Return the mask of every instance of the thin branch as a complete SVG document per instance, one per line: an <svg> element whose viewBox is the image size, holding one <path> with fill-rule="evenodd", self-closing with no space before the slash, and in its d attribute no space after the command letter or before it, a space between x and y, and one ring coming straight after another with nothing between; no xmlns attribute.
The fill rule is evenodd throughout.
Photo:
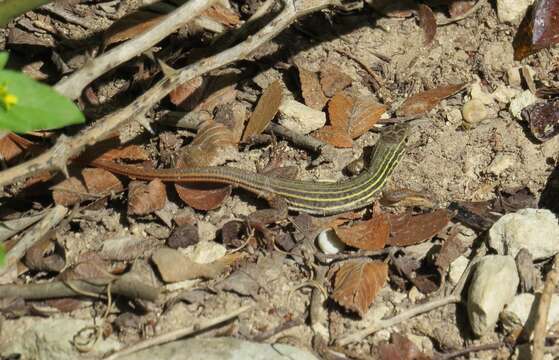
<svg viewBox="0 0 559 360"><path fill-rule="evenodd" d="M82 68L66 78L64 78L53 87L63 95L71 99L75 99L79 97L86 86L93 81L110 70L113 69L136 56L149 49L169 35L188 23L213 3L216 0L190 0L171 13L162 21L151 29L128 41L112 49L100 56L92 60Z"/></svg>
<svg viewBox="0 0 559 360"><path fill-rule="evenodd" d="M155 337L138 343L115 353L105 358L104 360L113 360L125 355L131 354L140 350L154 346L159 345L173 341L193 334L198 333L224 322L228 321L237 317L241 314L251 309L253 306L245 306L239 308L232 312L209 320L207 320L191 326L164 334Z"/></svg>
<svg viewBox="0 0 559 360"><path fill-rule="evenodd" d="M21 238L12 249L10 249L6 255L5 263L3 268L0 268L0 278L1 278L8 273L13 270L17 263L33 245L39 241L65 217L68 211L68 209L60 205L57 205L46 214L39 223L38 223ZM0 290L0 296L3 296L2 292Z"/></svg>
<svg viewBox="0 0 559 360"><path fill-rule="evenodd" d="M107 292L107 288L109 283L111 284L110 292L132 299L140 299L150 301L156 301L159 294L159 289L155 287L148 285L143 282L132 279L126 275L119 278L105 278L81 280L53 281L53 282L34 284L0 285L0 299L5 298L16 297L24 299L33 300L79 296L88 296L96 298L98 294L103 294Z"/></svg>
<svg viewBox="0 0 559 360"><path fill-rule="evenodd" d="M70 157L78 155L84 148L102 140L129 120L142 115L180 84L230 63L246 57L260 46L268 42L298 18L305 15L329 6L338 5L338 0L296 0L292 2L287 2L283 10L271 21L258 32L239 44L215 55L180 69L160 81L129 105L102 118L94 126L71 138L61 137L50 150L33 159L21 164L0 172L0 186L11 184L16 180L28 177L43 171L64 170L67 162Z"/></svg>
<svg viewBox="0 0 559 360"><path fill-rule="evenodd" d="M496 350L505 345L501 342L495 342L493 343L473 346L447 353L438 354L433 357L434 360L449 360L458 357L466 355L473 352L476 352L492 350Z"/></svg>
<svg viewBox="0 0 559 360"><path fill-rule="evenodd" d="M545 341L547 330L547 320L552 297L556 287L559 283L559 255L556 255L553 264L552 268L547 275L544 287L541 296L537 312L534 329L532 360L539 360L543 359L545 347Z"/></svg>

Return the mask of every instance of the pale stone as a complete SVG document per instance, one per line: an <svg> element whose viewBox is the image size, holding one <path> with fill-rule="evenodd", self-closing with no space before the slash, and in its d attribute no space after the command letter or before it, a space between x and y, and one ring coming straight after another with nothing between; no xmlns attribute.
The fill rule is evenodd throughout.
<svg viewBox="0 0 559 360"><path fill-rule="evenodd" d="M279 108L279 115L280 113L279 123L283 126L299 134L307 134L324 126L326 122L326 115L324 112L313 109L301 103L294 100L287 99L282 102Z"/></svg>
<svg viewBox="0 0 559 360"><path fill-rule="evenodd" d="M514 213L506 214L499 219L489 230L489 246L497 251L499 254L508 255L515 257L522 248L528 249L532 255L534 260L546 259L559 253L559 226L556 216L550 211L546 209L522 209Z"/></svg>
<svg viewBox="0 0 559 360"><path fill-rule="evenodd" d="M498 319L500 313L506 305L512 301L519 283L519 279L514 258L512 256L490 255L483 258L476 266L469 289L467 307L468 316L473 332L478 336L482 336L493 329Z"/></svg>
<svg viewBox="0 0 559 360"><path fill-rule="evenodd" d="M448 276L449 280L451 284L456 285L459 281L467 267L470 261L467 257L461 255L450 264Z"/></svg>
<svg viewBox="0 0 559 360"><path fill-rule="evenodd" d="M192 261L201 264L205 264L210 263L219 259L225 256L227 250L224 246L215 242L210 241L208 242L200 242L193 246L193 250L190 257Z"/></svg>
<svg viewBox="0 0 559 360"><path fill-rule="evenodd" d="M524 293L516 296L501 314L501 318L505 329L510 332L517 327L523 327L526 325L531 328L534 324L537 310L534 306L535 295L530 293ZM553 293L551 300L547 323L547 329L549 330L553 324L559 322L559 295Z"/></svg>
<svg viewBox="0 0 559 360"><path fill-rule="evenodd" d="M515 164L515 160L513 156L506 154L497 154L487 169L487 173L489 173L498 176L506 170L511 167Z"/></svg>
<svg viewBox="0 0 559 360"><path fill-rule="evenodd" d="M513 99L511 101L509 106L509 110L512 115L518 120L522 120L521 111L526 107L531 105L535 103L539 100L530 90L525 90Z"/></svg>
<svg viewBox="0 0 559 360"><path fill-rule="evenodd" d="M502 23L518 23L522 18L526 12L527 8L532 4L534 0L496 0L498 20Z"/></svg>
<svg viewBox="0 0 559 360"><path fill-rule="evenodd" d="M465 122L470 126L474 126L483 120L487 118L488 113L486 108L484 104L481 100L477 99L472 99L464 104L462 111L463 117Z"/></svg>
<svg viewBox="0 0 559 360"><path fill-rule="evenodd" d="M206 242L214 240L218 229L215 225L207 221L199 220L196 225L197 225L200 242Z"/></svg>
<svg viewBox="0 0 559 360"><path fill-rule="evenodd" d="M346 245L341 241L335 232L331 229L327 229L320 232L317 239L318 246L323 253L328 254L335 254L345 249Z"/></svg>
<svg viewBox="0 0 559 360"><path fill-rule="evenodd" d="M497 88L492 94L493 98L497 101L501 103L508 104L514 98L518 96L521 92L521 90L503 85L501 85L497 87Z"/></svg>

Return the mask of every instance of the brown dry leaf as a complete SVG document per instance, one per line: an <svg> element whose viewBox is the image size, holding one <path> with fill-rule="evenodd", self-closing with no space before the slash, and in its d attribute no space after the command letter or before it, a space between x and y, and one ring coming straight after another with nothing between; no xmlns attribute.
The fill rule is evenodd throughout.
<svg viewBox="0 0 559 360"><path fill-rule="evenodd" d="M32 246L26 253L24 259L24 263L30 270L39 271L60 272L66 265L63 248L50 238L44 238Z"/></svg>
<svg viewBox="0 0 559 360"><path fill-rule="evenodd" d="M147 6L132 13L120 19L111 25L104 35L104 40L105 46L128 40L138 35L151 29L163 20L166 16L168 11L172 11L172 7L164 8L156 5ZM216 4L205 10L201 15L209 18L223 25L231 28L237 26L240 22L238 15L223 6ZM175 5L180 6L180 3Z"/></svg>
<svg viewBox="0 0 559 360"><path fill-rule="evenodd" d="M466 83L442 86L416 94L406 99L397 111L397 116L418 116L431 110L438 105L440 101L459 92L465 88Z"/></svg>
<svg viewBox="0 0 559 360"><path fill-rule="evenodd" d="M331 125L336 128L345 130L350 137L354 139L362 135L370 129L377 123L381 116L386 110L386 106L371 100L367 97L362 97L356 98L347 93L342 92L335 95L330 101L328 105L328 112Z"/></svg>
<svg viewBox="0 0 559 360"><path fill-rule="evenodd" d="M390 234L390 223L387 215L383 213L380 213L369 220L358 223L348 227L335 227L334 230L336 234L344 244L360 249L367 250L378 250L383 249Z"/></svg>
<svg viewBox="0 0 559 360"><path fill-rule="evenodd" d="M340 66L333 64L326 64L322 69L320 73L320 83L322 87L323 92L327 97L331 97L343 90L347 87L352 83L352 78L339 70Z"/></svg>
<svg viewBox="0 0 559 360"><path fill-rule="evenodd" d="M441 231L450 221L449 215L446 209L439 209L432 212L420 214L414 216L409 213L399 214L393 214L389 215L391 227L391 235L387 241L387 245L398 246L403 247L417 244L430 239Z"/></svg>
<svg viewBox="0 0 559 360"><path fill-rule="evenodd" d="M391 344L382 344L377 347L378 357L381 360L429 360L432 358L420 351L414 343L406 337L403 336L398 333L393 333L391 336Z"/></svg>
<svg viewBox="0 0 559 360"><path fill-rule="evenodd" d="M388 274L388 265L382 262L374 261L375 262L361 261L349 261L344 263L335 275L334 290L331 296L337 303L349 310L357 312L362 317L363 317L379 291L384 287Z"/></svg>
<svg viewBox="0 0 559 360"><path fill-rule="evenodd" d="M317 73L312 72L302 67L298 66L299 80L300 80L302 95L305 101L306 105L314 109L321 111L324 107L328 100L328 99L323 93Z"/></svg>
<svg viewBox="0 0 559 360"><path fill-rule="evenodd" d="M203 96L205 85L203 78L199 76L184 83L179 85L169 93L169 98L171 102L176 106L187 110L191 109L197 105Z"/></svg>
<svg viewBox="0 0 559 360"><path fill-rule="evenodd" d="M452 1L449 5L449 15L453 18L460 16L464 14L468 11L475 5L476 1L472 0L454 0L456 1Z"/></svg>
<svg viewBox="0 0 559 360"><path fill-rule="evenodd" d="M232 187L230 186L214 186L180 185L176 184L175 187L178 194L182 201L194 209L208 211L217 208L230 196Z"/></svg>
<svg viewBox="0 0 559 360"><path fill-rule="evenodd" d="M467 247L458 237L459 228L455 227L451 232L448 237L444 242L439 252L435 261L435 265L443 272L447 270L451 263L455 260L462 254L466 251Z"/></svg>
<svg viewBox="0 0 559 360"><path fill-rule="evenodd" d="M431 8L424 4L419 4L418 7L419 22L422 29L424 33L425 38L424 43L425 46L429 46L433 41L435 37L437 29L437 25L435 16Z"/></svg>
<svg viewBox="0 0 559 360"><path fill-rule="evenodd" d="M249 119L241 140L243 142L247 142L253 135L257 135L262 133L275 116L281 103L283 96L283 90L280 81L276 80L266 88L261 96L255 109Z"/></svg>
<svg viewBox="0 0 559 360"><path fill-rule="evenodd" d="M514 55L514 60L520 60L543 49L547 48L559 42L559 0L537 0L531 10L527 11L525 16L517 31L513 41Z"/></svg>
<svg viewBox="0 0 559 360"><path fill-rule="evenodd" d="M130 215L146 215L158 210L162 209L165 205L167 198L165 185L159 179L155 179L146 184L142 182L134 181L129 184L128 201L128 206L127 213Z"/></svg>
<svg viewBox="0 0 559 360"><path fill-rule="evenodd" d="M103 153L102 160L107 161L122 160L145 161L149 160L149 155L146 150L142 147L137 145L127 145L125 146L111 149Z"/></svg>
<svg viewBox="0 0 559 360"><path fill-rule="evenodd" d="M99 278L109 278L113 277L108 270L110 265L96 253L91 251L81 254L76 265L66 268L57 278L60 280L86 279Z"/></svg>
<svg viewBox="0 0 559 360"><path fill-rule="evenodd" d="M200 278L211 279L216 277L223 273L230 266L242 258L242 253L232 253L210 263L204 264L197 263L182 254L180 251L168 248L161 248L152 255L152 262L156 265L163 280L168 283Z"/></svg>
<svg viewBox="0 0 559 360"><path fill-rule="evenodd" d="M88 194L87 190L85 186L80 180L75 177L71 177L64 180L55 186L52 193L53 199L56 205L62 205L68 207L86 200L90 198Z"/></svg>
<svg viewBox="0 0 559 360"><path fill-rule="evenodd" d="M93 195L104 195L113 192L120 192L124 190L124 186L117 176L106 170L98 168L86 168L81 171L88 194Z"/></svg>
<svg viewBox="0 0 559 360"><path fill-rule="evenodd" d="M12 133L8 133L0 139L0 156L4 161L9 162L13 160L17 157L23 154L34 145L34 143L16 134Z"/></svg>
<svg viewBox="0 0 559 360"><path fill-rule="evenodd" d="M324 126L324 127L316 131L312 134L315 138L339 148L351 148L353 144L352 138L342 129L335 128L332 126Z"/></svg>

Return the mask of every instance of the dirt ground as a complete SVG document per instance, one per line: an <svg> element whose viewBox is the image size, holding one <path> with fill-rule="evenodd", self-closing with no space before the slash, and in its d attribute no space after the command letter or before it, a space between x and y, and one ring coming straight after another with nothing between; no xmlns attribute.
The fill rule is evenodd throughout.
<svg viewBox="0 0 559 360"><path fill-rule="evenodd" d="M237 98L252 99L277 78L281 80L287 94L301 101L291 66L295 64L317 72L331 63L351 78L350 91L369 96L395 109L411 94L445 84L470 83L466 90L444 100L425 116L411 121L412 131L406 154L387 185L388 189L408 188L430 195L441 208L453 201L476 201L493 199L498 190L528 187L538 198L549 181L559 153L559 136L543 143L532 141L525 124L510 112L510 100L525 90L510 80L510 74L522 64L530 66L536 79L544 83L557 82L559 48L544 50L520 63L513 60L512 39L518 25L499 23L494 7L486 3L474 15L455 23L438 27L434 43L426 47L416 17L400 18L387 17L368 9L345 13L326 11L310 15L283 32L251 58L257 72L239 82ZM249 339L273 330L289 319L304 318L309 307L311 287L297 288L311 280L309 272L290 256L262 247L248 250L247 261L236 269L210 281L195 280L182 282L165 296L178 299L161 306L148 304L142 311L123 301L107 317L112 324L126 312L135 312L128 325L112 331L105 329L103 344L111 349L135 342L147 336L167 332L226 313L242 305L255 304L254 310L240 316L237 323L207 332L204 336L232 335ZM164 245L172 230L157 216L132 217L126 215L124 196L116 196L104 207L84 210L58 233L58 242L65 248L66 265L75 264L84 252L102 252L104 241L125 238L140 239L141 247L137 258L120 262L139 271L148 283L163 285L149 260L153 251ZM464 305L449 305L380 331L346 347L345 352L354 358L371 358L377 345L390 339L391 333L402 333L426 354L503 340L503 334L497 331L477 340L470 332ZM31 47L42 49L28 58L21 45L11 45L5 30L0 38L0 46L12 50L12 62L19 66L41 61L45 64L41 69L50 83L58 79L49 55L63 47L64 56L69 56L67 42L78 45L83 38L90 44L95 42L92 38L128 9L108 2L85 2L73 6L74 13L96 26L87 28L70 23L48 12L39 12L23 17L39 38L56 43L54 47ZM425 296L412 287L404 292L389 284L383 288L363 319L348 313L331 301L326 300L320 324L331 338L338 338L367 327L384 317L392 316L425 300ZM75 310L39 316L4 317L1 322L0 348L3 356L24 350L30 353L29 335L40 326L64 327L65 322L87 324L99 319L107 307L104 302L83 300ZM249 193L236 189L219 209L204 212L191 210L172 194L164 210L172 215L194 216L198 225L202 247L219 240L219 229L229 220L239 218L267 205ZM334 161L313 165L313 156L283 140L278 144L284 152L282 165L297 165L300 179L336 180L344 177L344 167L379 137L377 133L369 132L355 140L353 148L335 150ZM125 77L125 72L109 74L96 83L97 98L108 105L86 111L94 118L117 108L139 94L138 88L128 91L131 80ZM266 342L288 343L302 349L312 350L313 330L304 322L266 338ZM462 105L471 98L472 87L481 88L488 114L487 118L473 128L464 127ZM273 147L268 145L241 150L232 165L253 170L266 165ZM384 86L381 93L373 91L365 69L342 52L351 54L382 75ZM461 358L482 359L508 358L510 350L478 352ZM151 150L157 147L138 124L125 127L129 135L140 135ZM49 273L23 275L20 282L31 282L49 279ZM472 244L478 235L462 225L459 237ZM417 245L411 250L424 255L440 240ZM164 101L149 115L154 116L173 106ZM229 278L247 273L248 279L233 285ZM79 64L85 48L76 46L74 61ZM157 133L177 131L162 125L154 125ZM447 15L437 10L436 15L440 20ZM97 357L104 351L97 348L92 357ZM389 62L379 59L378 53L388 58ZM513 94L503 100L502 93ZM45 359L49 355L36 349ZM38 337L30 342L42 343ZM237 63L229 67L241 69ZM471 247L464 255L471 255Z"/></svg>

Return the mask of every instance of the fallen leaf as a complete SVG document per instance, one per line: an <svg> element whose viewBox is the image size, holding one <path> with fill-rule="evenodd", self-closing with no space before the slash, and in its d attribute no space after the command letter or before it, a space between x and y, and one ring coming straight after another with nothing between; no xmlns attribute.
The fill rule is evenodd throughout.
<svg viewBox="0 0 559 360"><path fill-rule="evenodd" d="M347 87L352 83L352 78L338 69L341 68L337 65L329 63L324 66L320 72L320 83L322 87L322 90L327 97L331 97L343 90Z"/></svg>
<svg viewBox="0 0 559 360"><path fill-rule="evenodd" d="M233 102L231 103L224 104L216 107L214 117L215 121L224 125L231 130L234 143L237 144L240 142L244 128L245 122L248 116L248 112L247 108L244 104L237 102Z"/></svg>
<svg viewBox="0 0 559 360"><path fill-rule="evenodd" d="M76 264L67 268L61 273L58 275L57 279L62 280L86 279L99 278L109 278L113 277L108 270L110 265L100 257L98 253L89 251L81 254Z"/></svg>
<svg viewBox="0 0 559 360"><path fill-rule="evenodd" d="M25 265L31 270L36 271L59 272L66 266L64 249L51 239L45 238L34 244L25 254L24 261Z"/></svg>
<svg viewBox="0 0 559 360"><path fill-rule="evenodd" d="M418 7L419 22L422 29L424 33L425 40L424 41L424 45L427 46L431 45L435 37L437 29L437 25L435 16L431 8L424 4L419 4Z"/></svg>
<svg viewBox="0 0 559 360"><path fill-rule="evenodd" d="M354 145L352 139L346 131L342 129L335 128L332 126L324 126L324 127L312 133L312 136L322 141L339 148L350 148Z"/></svg>
<svg viewBox="0 0 559 360"><path fill-rule="evenodd" d="M335 227L334 230L336 234L344 244L360 249L367 250L378 250L383 249L390 234L390 223L387 215L383 213L374 215L370 220L360 222L348 227Z"/></svg>
<svg viewBox="0 0 559 360"><path fill-rule="evenodd" d="M168 283L200 278L211 279L216 277L223 273L230 266L239 260L243 255L239 253L228 254L219 259L207 264L202 264L194 262L177 250L166 248L161 248L152 255L152 259L158 270L163 280Z"/></svg>
<svg viewBox="0 0 559 360"><path fill-rule="evenodd" d="M74 177L69 178L64 180L55 186L52 193L53 198L55 205L62 205L68 207L86 200L90 198L88 194L87 190L85 186L81 181Z"/></svg>
<svg viewBox="0 0 559 360"><path fill-rule="evenodd" d="M277 113L283 97L283 90L280 81L276 80L266 88L260 98L254 111L249 119L241 140L243 142L247 142L253 135L257 135L262 133L273 119Z"/></svg>
<svg viewBox="0 0 559 360"><path fill-rule="evenodd" d="M414 343L406 337L396 332L391 335L391 344L382 344L377 347L378 356L380 360L431 360L431 357L420 351Z"/></svg>
<svg viewBox="0 0 559 360"><path fill-rule="evenodd" d="M441 274L428 264L426 263L423 264L416 259L408 255L395 257L392 263L395 269L395 270L391 275L391 279L396 281L393 283L399 283L399 286L404 289L407 288L402 282L396 280L396 273L402 275L408 280L423 294L429 294L438 289L438 283L440 283Z"/></svg>
<svg viewBox="0 0 559 360"><path fill-rule="evenodd" d="M111 238L103 241L99 255L102 259L114 261L131 261L140 257L149 246L148 241L140 236L131 236L127 235L121 237Z"/></svg>
<svg viewBox="0 0 559 360"><path fill-rule="evenodd" d="M329 99L324 95L321 87L319 79L317 74L306 69L298 65L299 80L300 80L302 95L305 101L305 104L310 107L317 110L322 110Z"/></svg>
<svg viewBox="0 0 559 360"><path fill-rule="evenodd" d="M330 101L328 105L328 110L330 122L332 127L345 130L349 136L353 139L357 138L362 135L370 129L377 123L381 116L386 110L386 106L378 103L366 97L362 97L356 98L347 93L342 92L335 95Z"/></svg>
<svg viewBox="0 0 559 360"><path fill-rule="evenodd" d="M193 224L184 224L176 227L172 232L166 241L167 246L174 249L181 248L185 248L189 247L198 243L200 239L199 238L198 228Z"/></svg>
<svg viewBox="0 0 559 360"><path fill-rule="evenodd" d="M10 162L20 156L26 153L30 148L34 146L34 143L16 134L12 133L8 133L0 138L0 157L3 161Z"/></svg>
<svg viewBox="0 0 559 360"><path fill-rule="evenodd" d="M127 213L130 215L146 215L163 208L167 200L166 188L162 181L158 179L154 179L147 184L137 181L133 181L129 184Z"/></svg>
<svg viewBox="0 0 559 360"><path fill-rule="evenodd" d="M456 94L465 88L466 84L464 82L463 84L449 85L437 87L437 88L425 91L407 98L397 111L397 115L405 117L412 116L418 116L428 112L440 103L441 100Z"/></svg>
<svg viewBox="0 0 559 360"><path fill-rule="evenodd" d="M559 133L559 99L554 99L556 100L547 101L534 104L522 110L522 117L529 123L531 132L539 141L544 142L550 139Z"/></svg>
<svg viewBox="0 0 559 360"><path fill-rule="evenodd" d="M110 149L104 153L100 158L105 161L125 160L140 161L145 161L149 160L149 155L146 150L142 147L137 145L126 145L126 146Z"/></svg>
<svg viewBox="0 0 559 360"><path fill-rule="evenodd" d="M491 206L491 211L503 214L519 211L518 210L526 208L538 208L538 200L528 187L520 187L522 188L510 189L504 189L498 192L497 196ZM489 213L484 215L490 215Z"/></svg>
<svg viewBox="0 0 559 360"><path fill-rule="evenodd" d="M199 76L179 85L169 93L169 98L171 102L176 106L185 109L190 110L197 105L203 96L204 92L205 84L203 78Z"/></svg>
<svg viewBox="0 0 559 360"><path fill-rule="evenodd" d="M445 241L444 241L435 261L435 265L439 268L441 272L445 272L449 268L450 264L466 251L467 247L457 236L459 232L459 227L454 227Z"/></svg>
<svg viewBox="0 0 559 360"><path fill-rule="evenodd" d="M87 168L82 170L81 174L85 184L88 194L91 195L103 196L112 192L120 192L124 190L124 186L117 176L106 170L98 168Z"/></svg>
<svg viewBox="0 0 559 360"><path fill-rule="evenodd" d="M555 44L559 43L559 0L537 0L532 7L530 7L518 29L513 40L514 56L514 60L520 60L543 49L548 48Z"/></svg>
<svg viewBox="0 0 559 360"><path fill-rule="evenodd" d="M232 186L215 186L209 185L205 186L199 185L180 185L176 184L175 187L178 194L182 201L194 209L208 211L219 207L223 202L231 193Z"/></svg>
<svg viewBox="0 0 559 360"><path fill-rule="evenodd" d="M450 221L449 215L446 209L439 209L432 212L420 214L414 216L409 213L399 214L393 214L389 215L391 227L391 235L387 241L387 245L403 247L417 244L430 239L441 231Z"/></svg>
<svg viewBox="0 0 559 360"><path fill-rule="evenodd" d="M360 261L349 261L344 263L335 275L334 290L331 296L338 304L349 310L357 312L362 317L363 317L379 291L384 287L388 274L388 267L386 263L375 261L376 262Z"/></svg>

